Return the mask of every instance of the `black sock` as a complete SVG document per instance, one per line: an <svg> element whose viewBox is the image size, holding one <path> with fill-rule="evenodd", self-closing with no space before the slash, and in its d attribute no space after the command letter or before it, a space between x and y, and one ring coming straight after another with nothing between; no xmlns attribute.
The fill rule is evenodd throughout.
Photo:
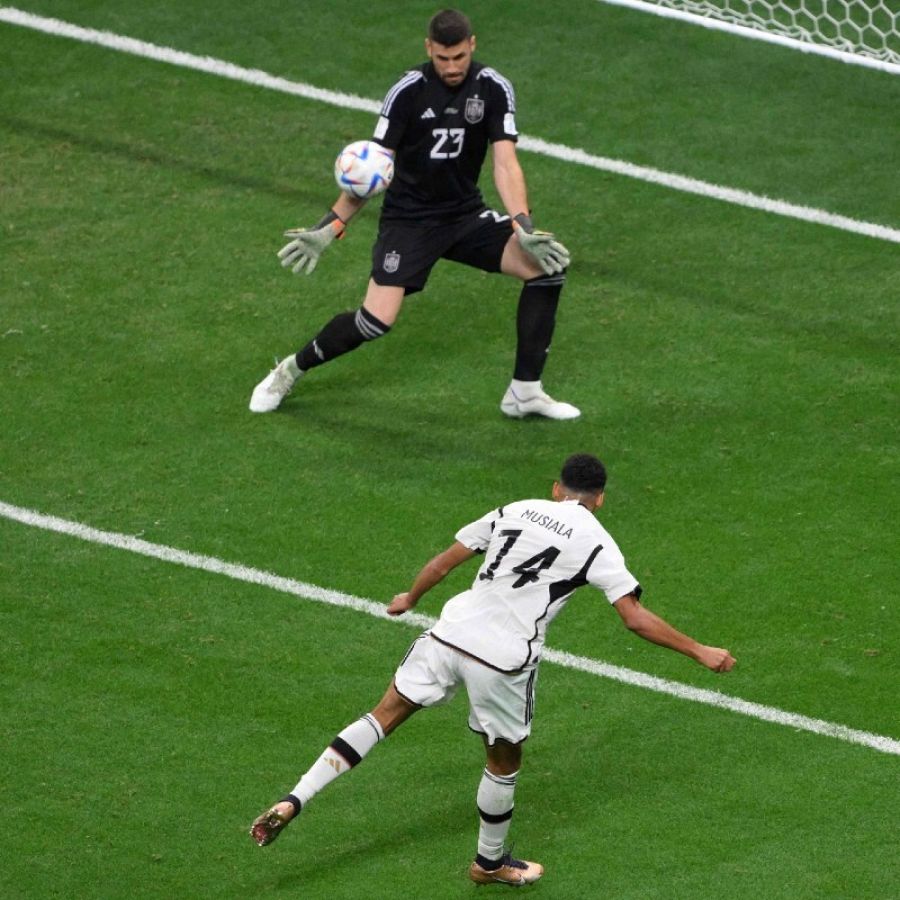
<svg viewBox="0 0 900 900"><path fill-rule="evenodd" d="M298 366L303 372L313 368L355 349L365 342L382 336L390 330L390 326L382 322L363 307L353 312L347 312L339 314L326 324L314 339L297 353L296 360Z"/></svg>
<svg viewBox="0 0 900 900"><path fill-rule="evenodd" d="M517 313L517 347L514 378L523 381L539 381L546 361L554 329L556 312L566 273L539 277L525 282L520 295Z"/></svg>

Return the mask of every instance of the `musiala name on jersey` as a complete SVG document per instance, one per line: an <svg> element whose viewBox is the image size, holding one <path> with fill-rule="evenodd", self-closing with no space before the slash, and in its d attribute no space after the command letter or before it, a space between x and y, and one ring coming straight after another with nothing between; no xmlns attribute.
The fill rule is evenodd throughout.
<svg viewBox="0 0 900 900"><path fill-rule="evenodd" d="M573 528L560 521L555 519L551 516L536 511L526 510L521 514L521 518L524 518L561 536L570 539L573 533Z"/></svg>

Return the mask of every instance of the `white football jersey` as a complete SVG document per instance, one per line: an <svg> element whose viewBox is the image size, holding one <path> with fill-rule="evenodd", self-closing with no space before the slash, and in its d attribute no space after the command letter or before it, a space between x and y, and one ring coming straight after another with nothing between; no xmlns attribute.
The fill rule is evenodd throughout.
<svg viewBox="0 0 900 900"><path fill-rule="evenodd" d="M602 590L611 604L629 593L640 595L640 585L626 568L623 556L612 537L588 509L575 500L560 502L538 499L519 501L493 511L458 531L455 539L474 551L485 552L485 559L470 589L451 598L444 606L439 620L431 630L433 637L472 656L494 668L506 672L517 672L538 662L548 624L559 613L575 589L588 583Z"/></svg>

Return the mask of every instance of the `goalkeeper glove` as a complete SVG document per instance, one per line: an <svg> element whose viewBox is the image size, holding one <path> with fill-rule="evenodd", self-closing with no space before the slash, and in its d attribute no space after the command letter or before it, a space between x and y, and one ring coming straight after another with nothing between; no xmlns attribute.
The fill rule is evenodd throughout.
<svg viewBox="0 0 900 900"><path fill-rule="evenodd" d="M325 217L311 229L296 228L285 231L284 236L292 239L277 253L283 267L291 267L294 274L298 274L305 269L307 274L311 274L315 268L322 253L334 239L344 236L345 222L331 210Z"/></svg>
<svg viewBox="0 0 900 900"><path fill-rule="evenodd" d="M561 272L570 264L570 254L566 247L555 239L554 235L549 232L535 230L530 217L523 212L514 217L514 227L522 248L532 256L547 275Z"/></svg>

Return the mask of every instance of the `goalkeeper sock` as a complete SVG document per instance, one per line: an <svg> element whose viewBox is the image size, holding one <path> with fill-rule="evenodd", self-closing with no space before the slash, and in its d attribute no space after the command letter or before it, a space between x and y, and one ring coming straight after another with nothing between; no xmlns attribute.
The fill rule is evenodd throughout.
<svg viewBox="0 0 900 900"><path fill-rule="evenodd" d="M520 295L517 313L517 348L514 375L515 379L528 382L539 381L547 358L554 330L556 313L561 291L565 281L565 273L544 275L525 282Z"/></svg>
<svg viewBox="0 0 900 900"><path fill-rule="evenodd" d="M385 735L380 725L373 715L368 714L343 729L319 758L290 792L303 807L318 793L335 779L357 765Z"/></svg>
<svg viewBox="0 0 900 900"><path fill-rule="evenodd" d="M340 313L324 326L317 336L296 354L297 365L303 372L313 368L355 349L365 342L376 339L388 333L391 326L382 322L362 306L354 312Z"/></svg>
<svg viewBox="0 0 900 900"><path fill-rule="evenodd" d="M477 862L484 868L494 868L502 855L513 812L517 772L509 775L499 775L491 773L485 768L477 794L477 804L480 820Z"/></svg>

